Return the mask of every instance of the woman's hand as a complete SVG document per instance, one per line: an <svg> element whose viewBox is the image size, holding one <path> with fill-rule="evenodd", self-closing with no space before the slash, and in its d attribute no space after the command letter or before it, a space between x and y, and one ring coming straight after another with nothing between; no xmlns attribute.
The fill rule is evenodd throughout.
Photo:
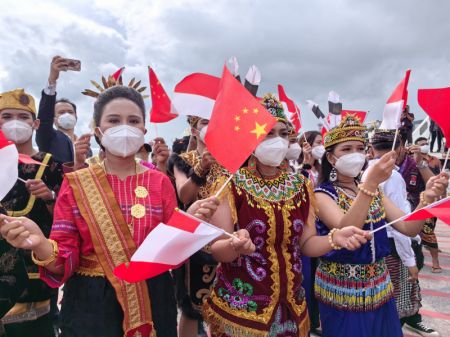
<svg viewBox="0 0 450 337"><path fill-rule="evenodd" d="M36 223L29 219L24 217L9 217L4 215L0 215L0 233L3 238L10 244L14 247L24 249L29 249L33 250L35 249L47 240L39 227Z"/></svg>
<svg viewBox="0 0 450 337"><path fill-rule="evenodd" d="M439 199L445 195L449 182L449 174L444 172L443 172L436 176L433 176L428 180L424 194L425 201L428 203L431 203L438 199Z"/></svg>
<svg viewBox="0 0 450 337"><path fill-rule="evenodd" d="M350 250L355 250L359 248L369 240L372 238L371 234L368 232L358 228L354 226L349 226L336 231L335 231L333 235L333 243L343 248Z"/></svg>
<svg viewBox="0 0 450 337"><path fill-rule="evenodd" d="M366 178L364 184L367 185L373 184L377 189L379 184L385 181L391 176L392 172L395 167L396 155L394 151L390 151L382 156L377 162L368 169L367 177Z"/></svg>
<svg viewBox="0 0 450 337"><path fill-rule="evenodd" d="M229 241L231 246L234 250L234 251L240 255L250 255L254 253L256 248L251 239L248 231L244 229L241 229L233 234L237 237L232 239L230 237Z"/></svg>
<svg viewBox="0 0 450 337"><path fill-rule="evenodd" d="M215 212L220 203L218 199L215 197L211 197L204 199L195 201L189 208L186 212L202 220L209 221L209 220Z"/></svg>
<svg viewBox="0 0 450 337"><path fill-rule="evenodd" d="M311 166L313 165L315 160L311 153L312 152L312 148L310 144L309 143L305 141L302 145L302 151L304 156L303 159L303 163L301 164L310 164Z"/></svg>

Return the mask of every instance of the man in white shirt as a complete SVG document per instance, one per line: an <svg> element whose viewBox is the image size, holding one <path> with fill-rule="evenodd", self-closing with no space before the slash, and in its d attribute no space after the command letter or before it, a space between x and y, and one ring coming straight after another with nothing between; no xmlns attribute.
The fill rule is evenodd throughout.
<svg viewBox="0 0 450 337"><path fill-rule="evenodd" d="M406 318L417 314L421 306L421 298L418 277L419 270L416 264L416 257L411 245L413 240L420 242L419 235L412 239L402 234L390 226L387 229L387 234L390 239L392 250L392 254L385 259L389 270L394 288L398 314L403 323ZM380 185L382 191L395 205L406 213L411 213L411 206L407 199L407 195L406 184L401 174L395 169L390 178ZM371 143L374 159L369 161L369 167L372 165L384 154L392 150L395 134L395 130L376 130L371 140ZM425 326L420 322L417 327L410 327L416 332L423 336L440 336L437 332L432 329ZM401 141L397 140L395 149L398 150ZM362 175L364 180L365 174Z"/></svg>

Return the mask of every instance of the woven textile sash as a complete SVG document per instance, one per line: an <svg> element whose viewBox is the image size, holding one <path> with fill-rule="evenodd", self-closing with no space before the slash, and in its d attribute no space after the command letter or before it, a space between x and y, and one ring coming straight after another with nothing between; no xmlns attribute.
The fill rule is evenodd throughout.
<svg viewBox="0 0 450 337"><path fill-rule="evenodd" d="M66 175L71 186L81 215L88 225L97 258L108 280L115 290L117 298L124 312L123 328L125 337L142 337L157 336L153 326L150 299L147 286L145 282L130 284L115 277L113 273L114 268L123 263L128 263L132 255L137 248L123 215L102 167L98 163L86 168Z"/></svg>

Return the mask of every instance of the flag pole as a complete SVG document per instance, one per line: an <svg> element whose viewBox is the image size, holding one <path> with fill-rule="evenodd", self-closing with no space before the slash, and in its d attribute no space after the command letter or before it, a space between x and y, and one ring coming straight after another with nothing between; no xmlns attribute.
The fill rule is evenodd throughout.
<svg viewBox="0 0 450 337"><path fill-rule="evenodd" d="M447 152L446 157L444 163L443 168L442 166L442 171L440 172L445 172L446 167L448 159L449 159L450 149L449 147L447 150Z"/></svg>
<svg viewBox="0 0 450 337"><path fill-rule="evenodd" d="M234 174L233 174L228 177L228 178L225 182L215 194L214 197L217 198L218 198L228 184L231 180L233 178Z"/></svg>
<svg viewBox="0 0 450 337"><path fill-rule="evenodd" d="M155 134L155 138L158 138L158 132L157 123L152 123L154 124Z"/></svg>
<svg viewBox="0 0 450 337"><path fill-rule="evenodd" d="M24 183L28 182L23 179L19 177L17 179L22 182Z"/></svg>
<svg viewBox="0 0 450 337"><path fill-rule="evenodd" d="M384 225L370 232L370 234L373 234L389 226L393 225L393 224L398 222L401 221L406 218L409 214L407 214L403 216Z"/></svg>
<svg viewBox="0 0 450 337"><path fill-rule="evenodd" d="M396 130L393 143L392 148L391 152L392 151L396 150L395 149L395 147L399 131L399 129L397 126Z"/></svg>
<svg viewBox="0 0 450 337"><path fill-rule="evenodd" d="M238 239L236 236L227 232L223 229L213 225L190 214L184 211L177 208L176 208L175 212L176 211L180 212L187 217L200 222L203 224L207 225L207 226L223 232L223 234L233 239Z"/></svg>

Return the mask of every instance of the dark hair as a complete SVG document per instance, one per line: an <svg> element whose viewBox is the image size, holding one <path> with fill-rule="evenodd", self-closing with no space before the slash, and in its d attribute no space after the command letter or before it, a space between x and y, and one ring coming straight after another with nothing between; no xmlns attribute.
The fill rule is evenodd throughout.
<svg viewBox="0 0 450 337"><path fill-rule="evenodd" d="M418 142L422 141L426 140L424 141L428 141L428 139L424 137L418 137L414 142L415 146L416 144L417 146Z"/></svg>
<svg viewBox="0 0 450 337"><path fill-rule="evenodd" d="M94 112L93 117L95 126L98 127L103 113L104 107L110 102L115 99L120 98L124 98L129 100L133 102L141 109L142 115L145 121L145 105L141 94L134 89L127 86L122 86L118 85L107 89L99 95L94 105Z"/></svg>
<svg viewBox="0 0 450 337"><path fill-rule="evenodd" d="M302 135L300 136L299 141L301 148L305 142L305 137L307 143L312 146L317 136L322 136L322 134L318 131L312 130L314 131L307 131ZM304 157L303 150L299 157L298 161L299 165L303 163ZM318 160L315 160L314 165L317 171L320 171L320 165Z"/></svg>
<svg viewBox="0 0 450 337"><path fill-rule="evenodd" d="M64 98L59 98L61 99L56 100L55 105L59 103L67 103L71 105L73 108L76 115L77 112L77 108L75 104L76 103L74 103L68 99Z"/></svg>
<svg viewBox="0 0 450 337"><path fill-rule="evenodd" d="M188 143L189 145L190 136L184 136L183 138L177 139L176 138L172 145L172 152L179 154L183 153L187 151Z"/></svg>
<svg viewBox="0 0 450 337"><path fill-rule="evenodd" d="M389 151L391 150L393 145L393 141L384 141L386 142L382 142L372 143L371 145L374 150L379 151L384 151L388 150ZM400 142L398 138L394 149L396 149L400 147Z"/></svg>
<svg viewBox="0 0 450 337"><path fill-rule="evenodd" d="M142 95L134 89L127 86L118 85L109 88L101 93L94 104L94 111L93 116L94 126L98 128L103 113L104 107L110 102L115 99L120 98L124 98L129 100L135 103L141 109L142 115L145 121L145 104ZM100 141L97 136L93 136L102 149L104 149Z"/></svg>

